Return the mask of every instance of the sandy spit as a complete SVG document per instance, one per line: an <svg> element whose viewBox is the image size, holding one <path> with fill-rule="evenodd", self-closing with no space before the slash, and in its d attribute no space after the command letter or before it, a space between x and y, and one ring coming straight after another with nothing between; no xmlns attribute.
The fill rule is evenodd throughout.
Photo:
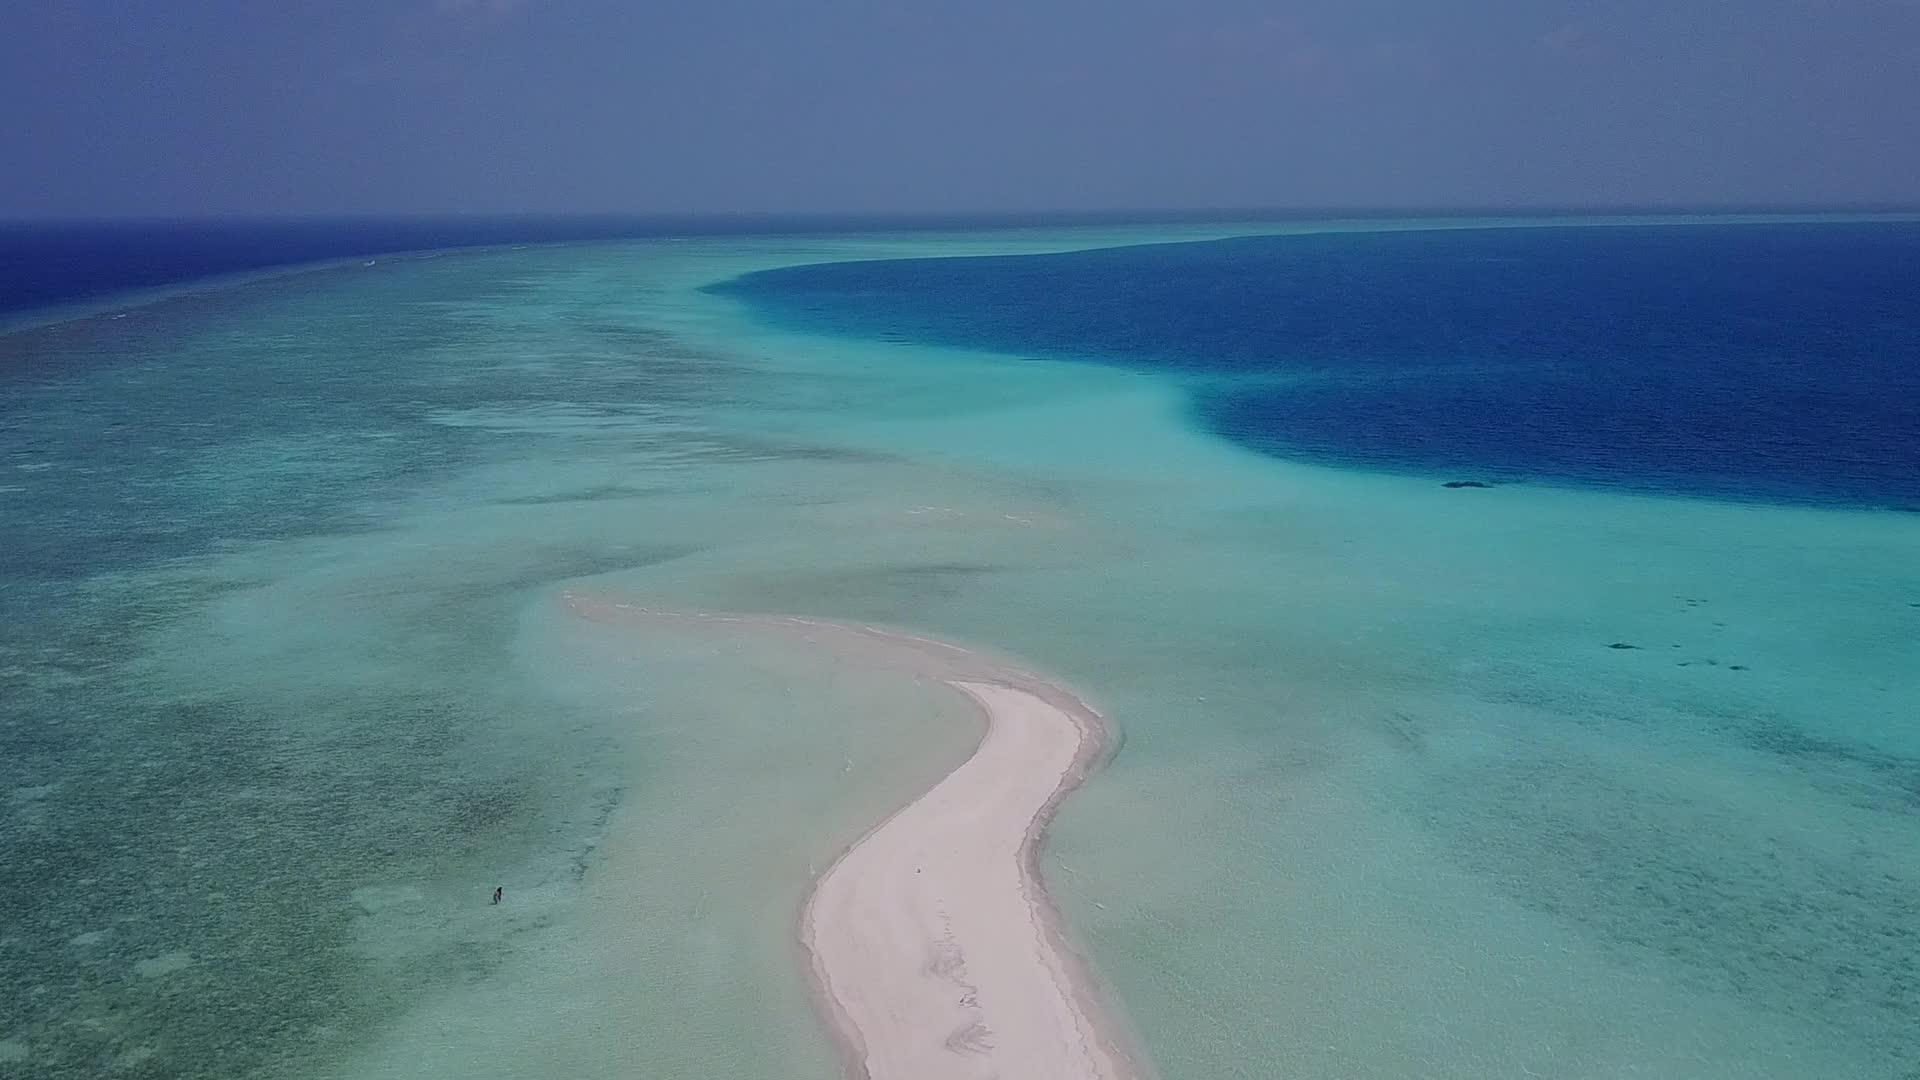
<svg viewBox="0 0 1920 1080"><path fill-rule="evenodd" d="M610 597L569 592L562 600L577 616L609 623L686 623L778 637L926 679L932 691L963 694L980 709L985 734L971 758L854 843L817 880L800 917L800 936L821 1014L842 1046L849 1075L860 1080L1139 1080L1152 1075L1101 1002L1101 992L1046 896L1037 859L1045 828L1058 804L1106 756L1111 731L1099 713L1066 688L1018 667L957 646L888 629L792 617L660 610Z"/></svg>

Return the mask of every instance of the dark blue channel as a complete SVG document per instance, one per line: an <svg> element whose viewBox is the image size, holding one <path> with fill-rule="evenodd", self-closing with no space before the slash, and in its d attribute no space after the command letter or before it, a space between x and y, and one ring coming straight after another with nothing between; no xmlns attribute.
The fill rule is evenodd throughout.
<svg viewBox="0 0 1920 1080"><path fill-rule="evenodd" d="M816 264L754 273L710 287L789 329L1153 368L1182 378L1206 427L1242 445L1283 457L1489 483L1534 481L1761 500L1920 509L1920 224L1857 221L1825 223L1493 228L1251 237L1030 256L940 258Z"/></svg>
<svg viewBox="0 0 1920 1080"><path fill-rule="evenodd" d="M876 230L964 229L1142 220L1186 220L1194 214L1109 215L777 215L744 213L723 215L620 215L325 218L123 221L0 221L0 312L24 311L214 276L386 253L519 244L576 242L643 237L827 233Z"/></svg>

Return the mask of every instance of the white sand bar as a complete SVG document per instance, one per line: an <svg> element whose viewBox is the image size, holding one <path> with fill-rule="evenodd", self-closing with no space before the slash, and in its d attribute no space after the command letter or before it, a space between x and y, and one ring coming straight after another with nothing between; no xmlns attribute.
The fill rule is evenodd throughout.
<svg viewBox="0 0 1920 1080"><path fill-rule="evenodd" d="M1068 942L1042 887L1036 855L1052 811L1104 752L1106 729L1101 717L1072 693L1031 673L942 642L869 627L784 617L661 611L607 597L571 593L565 601L576 614L593 620L690 622L776 635L868 664L910 671L971 698L985 714L985 735L973 755L924 794L858 840L819 878L802 914L801 933L825 1015L846 1049L851 1073L866 1080L1136 1080L1149 1072L1122 1048L1085 966Z"/></svg>
<svg viewBox="0 0 1920 1080"><path fill-rule="evenodd" d="M821 877L809 903L803 931L820 977L871 1078L1119 1078L1134 1074L1103 1037L1071 958L1062 954L1032 864L1037 835L1077 764L1086 732L1075 717L1031 693L1005 685L956 681L989 715L988 735L968 761L853 847Z"/></svg>

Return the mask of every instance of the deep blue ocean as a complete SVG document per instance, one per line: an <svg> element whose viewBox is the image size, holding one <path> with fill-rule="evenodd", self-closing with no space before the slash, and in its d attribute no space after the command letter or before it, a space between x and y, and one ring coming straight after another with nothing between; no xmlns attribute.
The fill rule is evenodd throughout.
<svg viewBox="0 0 1920 1080"><path fill-rule="evenodd" d="M311 262L400 251L618 236L618 224L610 221L448 220L0 223L0 312L26 310L208 277Z"/></svg>
<svg viewBox="0 0 1920 1080"><path fill-rule="evenodd" d="M691 216L535 216L513 217L254 219L166 221L0 222L0 312L21 311L209 277L353 257L500 245L573 242L641 237L833 233L875 228L920 229L1136 220L1116 215L1034 216L936 216L875 218L868 216L738 214ZM1165 212L1145 220L1185 221L1199 215Z"/></svg>
<svg viewBox="0 0 1920 1080"><path fill-rule="evenodd" d="M1777 501L1920 509L1920 223L1841 223L1489 228L1267 236L1026 256L839 262L757 272L713 287L790 329L1172 370L1187 383L1203 424L1232 441L1278 456L1488 483L1531 481Z"/></svg>

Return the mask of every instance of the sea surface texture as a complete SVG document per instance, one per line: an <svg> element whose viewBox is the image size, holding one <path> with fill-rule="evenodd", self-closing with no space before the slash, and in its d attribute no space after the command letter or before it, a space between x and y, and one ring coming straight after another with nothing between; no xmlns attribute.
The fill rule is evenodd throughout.
<svg viewBox="0 0 1920 1080"><path fill-rule="evenodd" d="M1397 231L1230 238L1209 243L1133 246L1037 256L830 263L766 271L715 287L797 327L1051 357L1113 361L1187 376L1207 427L1248 446L1297 459L1415 471L1728 495L1920 508L1920 225L1877 222Z"/></svg>
<svg viewBox="0 0 1920 1080"><path fill-rule="evenodd" d="M1910 1080L1920 1073L1920 545L1914 224L1692 220L1664 223L1441 221L1030 226L997 230L670 236L376 259L30 317L0 340L0 1075L271 1078L835 1077L840 1065L810 1003L795 940L806 888L846 844L964 759L980 731L964 700L715 619L600 624L570 610L565 591L674 611L765 612L895 627L1002 654L1075 688L1120 729L1115 758L1062 806L1040 867L1126 1028L1168 1080L1352 1076Z"/></svg>

